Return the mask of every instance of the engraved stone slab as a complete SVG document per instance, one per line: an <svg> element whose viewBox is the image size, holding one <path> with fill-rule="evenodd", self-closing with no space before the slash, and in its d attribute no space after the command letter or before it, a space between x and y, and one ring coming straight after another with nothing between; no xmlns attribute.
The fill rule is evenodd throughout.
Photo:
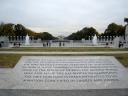
<svg viewBox="0 0 128 96"><path fill-rule="evenodd" d="M64 90L89 89L113 89L128 88L128 78L127 74L128 74L127 70L112 56L23 56L15 67L10 74L9 84L6 83L2 88L7 89L31 89L50 90Z"/></svg>

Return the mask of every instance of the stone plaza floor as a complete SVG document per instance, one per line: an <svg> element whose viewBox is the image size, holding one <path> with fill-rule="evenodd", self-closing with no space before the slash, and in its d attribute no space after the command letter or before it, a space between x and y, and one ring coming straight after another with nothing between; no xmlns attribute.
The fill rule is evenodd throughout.
<svg viewBox="0 0 128 96"><path fill-rule="evenodd" d="M84 56L84 57L79 56L75 57L71 56L67 57L68 56L59 57L61 56L56 57L56 56L26 56L22 58L21 59L18 63L13 69L9 68L0 68L0 96L46 96L92 96L128 96L128 91L127 84L128 82L126 81L128 70L127 70L118 62L114 59L111 59L114 57L108 56L99 56L101 57L93 56L89 57ZM114 73L108 74L109 75L116 74L118 75L112 78L115 79L119 76L119 80L123 80L123 83L122 81L118 83L116 83L117 85L113 84L115 83L112 81L106 84L104 81L104 84L101 82L95 84L94 82L89 84L92 84L92 86L90 85L87 87L83 85L88 83L83 83L77 82L79 83L69 84L72 86L67 87L65 87L69 85L66 83L64 83L64 85L61 83L51 84L50 82L46 84L42 85L44 83L40 83L38 82L34 83L27 81L28 82L23 82L23 79L31 79L27 76L26 78L26 74L28 74L32 72L36 72L35 74L39 73L38 74L38 76L44 76L40 74L40 70L44 70L45 69L50 68L49 70L53 69L60 70L61 67L64 67L61 69L67 70L67 68L70 69L68 68L75 70L80 70L77 72L81 72L82 70L89 69L85 67L87 67L91 68L92 71L93 67L100 68L97 71L105 68L105 70L113 70ZM45 75L51 74L52 71L45 71ZM74 66L76 66L75 62L78 62L80 65L76 67ZM107 86L110 85L108 89L104 87ZM99 88L94 86L94 85L99 86ZM52 66L51 68L49 65L50 63ZM58 71L61 72L61 73L66 71L60 71ZM108 65L106 67L106 65L108 61ZM58 89L56 89L56 86L58 86ZM53 72L58 72L54 70ZM30 75L34 78L36 78L32 76L34 75ZM48 89L48 86L52 86L50 87ZM52 60L51 64L49 61L51 61ZM33 71L31 70L28 69L33 69ZM78 78L81 79L85 79L83 78ZM110 79L111 79L110 75L109 78ZM114 82L118 82L118 79L117 81ZM68 73L69 71L69 70L67 71ZM53 88L53 89L50 88L54 87ZM79 69L80 68L81 68L83 69ZM62 85L64 86L59 86ZM88 61L88 65L87 63ZM71 66L70 64L71 62ZM91 63L91 67L90 65ZM82 89L81 87L82 85Z"/></svg>

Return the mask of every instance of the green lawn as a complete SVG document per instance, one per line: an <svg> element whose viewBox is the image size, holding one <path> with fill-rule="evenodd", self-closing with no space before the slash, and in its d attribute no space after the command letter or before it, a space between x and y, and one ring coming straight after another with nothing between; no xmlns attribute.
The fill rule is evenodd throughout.
<svg viewBox="0 0 128 96"><path fill-rule="evenodd" d="M80 55L76 54L75 55L73 54L66 55L68 54L64 55L59 54L61 55L53 55L47 54L39 55L31 54L32 55L25 54L0 54L0 67L3 68L13 68L17 63L21 56L114 56L126 67L128 67L128 54L112 54L106 55L108 54L103 55L93 54L89 55L85 54Z"/></svg>
<svg viewBox="0 0 128 96"><path fill-rule="evenodd" d="M89 51L91 52L94 51L92 52L97 51L128 51L128 49L124 49L110 48L100 48L102 47L98 48L92 47L76 48L77 47L73 48L62 48L56 47L58 48L1 48L0 51L28 51L32 52L30 51L39 52L64 52L65 51L70 52L68 51L75 52L85 52Z"/></svg>

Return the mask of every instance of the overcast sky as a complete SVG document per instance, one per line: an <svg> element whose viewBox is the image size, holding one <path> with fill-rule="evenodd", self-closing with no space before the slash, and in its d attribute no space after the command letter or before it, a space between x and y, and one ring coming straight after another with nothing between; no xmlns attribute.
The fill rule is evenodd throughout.
<svg viewBox="0 0 128 96"><path fill-rule="evenodd" d="M100 32L104 32L104 31L108 25L109 24L113 22L124 25L123 19L125 18L123 17L128 17L128 0L0 0L0 22L11 23L16 23L14 24L20 23L24 25L24 26L33 30L37 32L49 32L55 36L60 35L64 35L66 36L83 28L84 27L91 27L91 26L95 28Z"/></svg>

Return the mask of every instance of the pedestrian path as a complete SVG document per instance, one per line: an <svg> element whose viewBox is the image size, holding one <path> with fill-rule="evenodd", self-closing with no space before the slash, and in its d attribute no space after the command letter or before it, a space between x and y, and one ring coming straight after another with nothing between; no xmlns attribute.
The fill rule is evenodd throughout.
<svg viewBox="0 0 128 96"><path fill-rule="evenodd" d="M0 51L0 54L124 54L128 53L128 51L104 51L92 52L88 51L90 52L35 52L21 51Z"/></svg>

